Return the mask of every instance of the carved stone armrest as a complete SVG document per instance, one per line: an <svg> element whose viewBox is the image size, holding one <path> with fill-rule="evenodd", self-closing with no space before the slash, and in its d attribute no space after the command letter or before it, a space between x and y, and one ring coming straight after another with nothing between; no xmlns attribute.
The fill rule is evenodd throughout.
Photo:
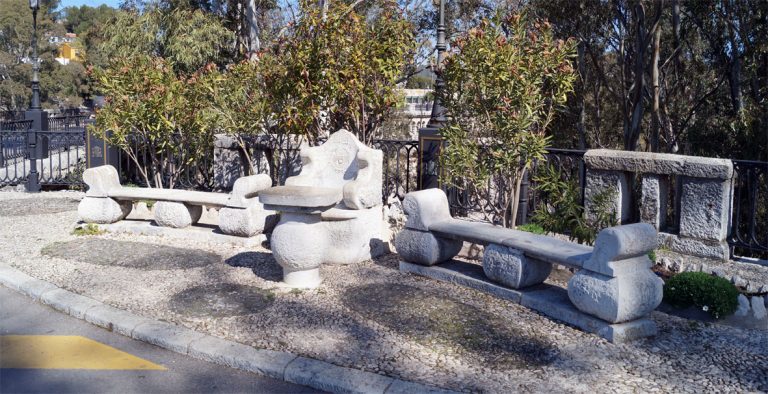
<svg viewBox="0 0 768 394"><path fill-rule="evenodd" d="M318 166L322 166L322 163L318 163L319 159L318 155L321 153L318 149L322 147L305 147L300 150L300 158L302 165L300 174L287 178L285 182L285 186L308 186L315 185L317 181Z"/></svg>
<svg viewBox="0 0 768 394"><path fill-rule="evenodd" d="M254 201L258 201L257 194L261 191L271 187L272 183L271 178L265 174L258 174L249 176L241 177L235 181L234 185L227 204L228 207L247 208Z"/></svg>
<svg viewBox="0 0 768 394"><path fill-rule="evenodd" d="M110 165L104 165L102 166L86 169L83 174L83 181L89 186L85 196L92 197L109 197L109 191L113 189L118 189L122 187L120 183L118 174L115 168Z"/></svg>
<svg viewBox="0 0 768 394"><path fill-rule="evenodd" d="M382 203L382 167L383 155L380 150L360 150L357 154L358 167L359 169L356 179L344 185L343 194L344 196L343 201L348 208L355 209L367 209Z"/></svg>

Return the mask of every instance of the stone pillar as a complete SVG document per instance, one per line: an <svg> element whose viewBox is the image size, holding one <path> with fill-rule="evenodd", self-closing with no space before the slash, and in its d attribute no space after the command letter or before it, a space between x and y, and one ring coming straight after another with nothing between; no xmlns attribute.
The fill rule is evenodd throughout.
<svg viewBox="0 0 768 394"><path fill-rule="evenodd" d="M631 191L629 183L628 174L622 171L602 170L595 170L588 167L585 188L585 200L584 202L587 216L591 218L597 209L596 198L599 194L608 192L612 193L610 198L612 202L607 208L614 211L619 224L624 223L631 219Z"/></svg>
<svg viewBox="0 0 768 394"><path fill-rule="evenodd" d="M231 190L236 180L246 174L246 170L244 167L240 156L239 147L234 138L224 134L216 134L214 144L214 189L219 190Z"/></svg>
<svg viewBox="0 0 768 394"><path fill-rule="evenodd" d="M640 222L651 224L657 231L666 228L667 209L669 198L669 177L652 174L644 174L642 178L640 209Z"/></svg>

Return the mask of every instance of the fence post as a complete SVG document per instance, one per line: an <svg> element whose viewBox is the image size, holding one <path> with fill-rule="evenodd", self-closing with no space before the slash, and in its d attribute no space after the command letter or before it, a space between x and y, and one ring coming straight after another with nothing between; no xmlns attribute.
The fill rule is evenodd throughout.
<svg viewBox="0 0 768 394"><path fill-rule="evenodd" d="M527 224L528 220L528 212L529 190L530 181L529 178L529 170L526 170L523 175L523 179L521 183L520 193L519 198L519 202L517 214L516 221L515 225L522 225Z"/></svg>
<svg viewBox="0 0 768 394"><path fill-rule="evenodd" d="M27 145L28 157L30 164L30 170L27 179L27 192L34 193L40 192L41 188L39 172L37 168L38 150L38 146L41 136L39 132L48 130L48 115L47 111L39 109L30 109L25 112L25 119L33 121L27 131Z"/></svg>

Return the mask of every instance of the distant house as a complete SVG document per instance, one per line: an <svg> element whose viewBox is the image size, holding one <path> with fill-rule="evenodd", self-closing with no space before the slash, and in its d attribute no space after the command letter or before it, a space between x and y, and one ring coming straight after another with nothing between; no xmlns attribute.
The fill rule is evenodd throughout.
<svg viewBox="0 0 768 394"><path fill-rule="evenodd" d="M418 135L418 129L426 126L429 120L431 114L433 101L431 95L433 90L429 89L402 89L404 99L404 103L397 109L401 114L409 120L409 130L411 137L415 139Z"/></svg>
<svg viewBox="0 0 768 394"><path fill-rule="evenodd" d="M72 62L82 62L82 57L79 49L75 48L70 42L65 42L60 45L58 51L58 56L54 59L61 64L66 65Z"/></svg>

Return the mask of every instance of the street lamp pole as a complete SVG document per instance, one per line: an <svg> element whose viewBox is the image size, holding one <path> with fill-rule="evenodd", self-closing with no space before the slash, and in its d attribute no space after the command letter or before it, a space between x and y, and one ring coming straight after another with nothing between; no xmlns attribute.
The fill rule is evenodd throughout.
<svg viewBox="0 0 768 394"><path fill-rule="evenodd" d="M447 49L445 32L446 32L444 17L445 11L444 0L439 0L436 48L437 54L437 61L435 69L436 77L434 88L434 98L433 105L429 121L427 127L432 128L440 128L446 122L445 113L445 109L442 104L441 97L445 84L443 79L441 70L444 59L446 49Z"/></svg>
<svg viewBox="0 0 768 394"><path fill-rule="evenodd" d="M42 110L40 97L39 78L39 65L37 35L37 13L40 7L39 0L29 0L29 5L33 15L33 35L32 39L33 55L33 73L31 85L32 91L32 97L29 109L25 113L25 120L31 120L31 125L27 132L27 145L28 157L30 165L30 171L28 175L26 188L28 192L39 192L41 189L39 175L37 167L37 158L44 156L38 152L42 138L39 132L48 130L48 115L46 111Z"/></svg>
<svg viewBox="0 0 768 394"><path fill-rule="evenodd" d="M440 130L446 122L446 111L441 99L445 84L442 75L442 65L446 51L445 16L445 0L435 0L439 3L433 4L438 8L437 39L436 43L437 59L435 69L436 77L434 86L432 111L427 125L419 130L419 160L418 171L419 181L418 188L423 189L439 187L439 154L442 144L442 138L440 134Z"/></svg>

